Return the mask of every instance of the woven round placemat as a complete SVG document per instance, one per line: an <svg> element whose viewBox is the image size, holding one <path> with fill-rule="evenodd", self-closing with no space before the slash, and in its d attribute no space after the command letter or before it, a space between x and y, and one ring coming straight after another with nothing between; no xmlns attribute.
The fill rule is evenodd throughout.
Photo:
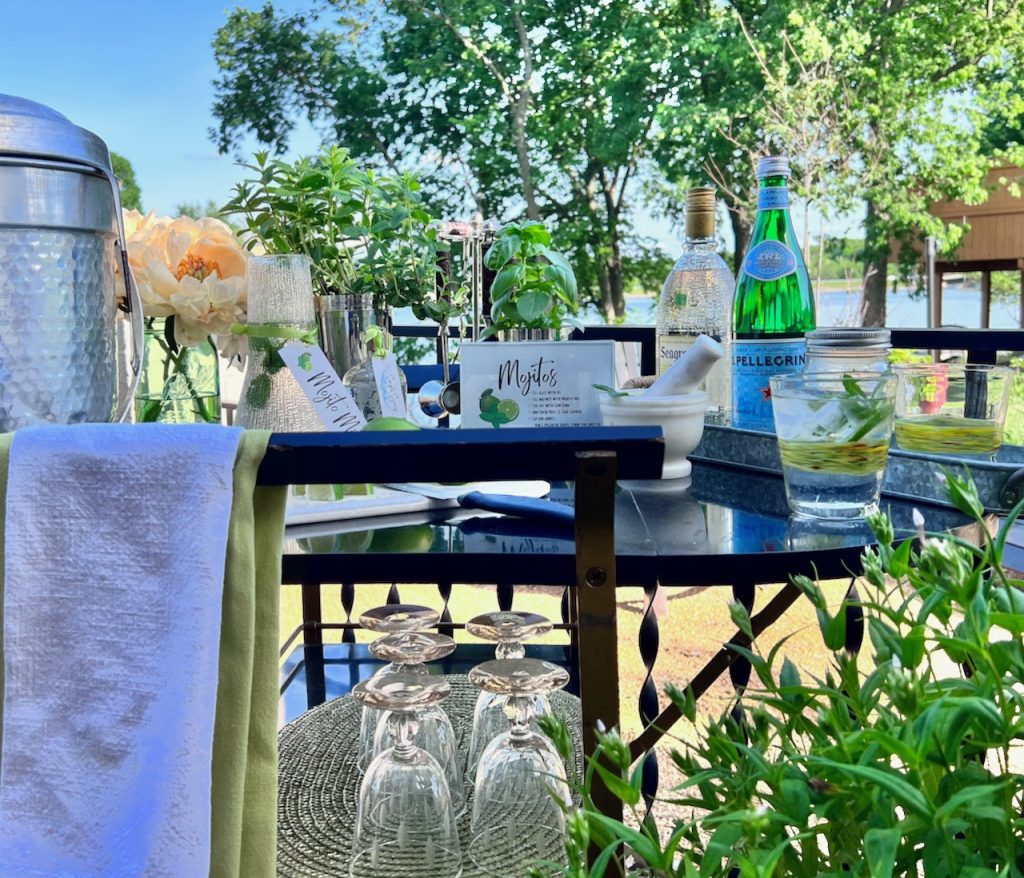
<svg viewBox="0 0 1024 878"><path fill-rule="evenodd" d="M279 734L278 848L277 871L278 878L348 878L359 786L362 775L358 768L360 706L350 696L344 696L314 708L283 728ZM469 816L472 808L471 786L467 784L466 793L471 805L459 822L463 859L463 878L487 878L494 874L515 878L508 870L509 852L502 852L500 840L488 846L488 855L475 863L470 856ZM464 675L448 675L453 694L443 705L455 728L462 758L466 758L477 691ZM574 743L575 765L568 766L570 785L582 774L581 708L578 698L562 691L548 695L554 712L567 723ZM521 827L526 834L533 821L529 813L510 814L510 825ZM557 858L560 850L547 850L558 843L554 839L548 844L537 844L537 856Z"/></svg>

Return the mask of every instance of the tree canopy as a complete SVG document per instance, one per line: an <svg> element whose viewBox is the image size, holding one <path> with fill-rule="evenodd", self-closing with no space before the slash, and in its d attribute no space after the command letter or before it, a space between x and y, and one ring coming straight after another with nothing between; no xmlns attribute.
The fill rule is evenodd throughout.
<svg viewBox="0 0 1024 878"><path fill-rule="evenodd" d="M925 231L955 245L957 230L942 228L926 210L939 197L985 198L982 182L992 148L1017 151L1023 102L1019 73L1024 20L1015 0L872 0L694 0L682 3L665 0L388 0L322 0L304 13L282 13L268 1L260 10L234 10L214 39L218 70L212 136L223 151L239 147L247 136L281 150L301 116L364 161L420 173L438 208L457 213L471 208L501 219L542 218L554 224L556 245L572 254L582 293L612 315L624 312L624 291L648 252L634 227L641 209L676 216L684 186L713 181L729 210L738 259L743 254L756 202L755 160L768 151L786 151L793 159L795 192L827 216L865 205L865 321L883 322L888 245ZM999 144L987 119L999 113Z"/></svg>

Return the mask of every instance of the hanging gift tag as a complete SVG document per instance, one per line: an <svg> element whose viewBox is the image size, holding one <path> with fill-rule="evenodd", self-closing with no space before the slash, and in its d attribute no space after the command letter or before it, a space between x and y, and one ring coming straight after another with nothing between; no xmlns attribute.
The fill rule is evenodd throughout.
<svg viewBox="0 0 1024 878"><path fill-rule="evenodd" d="M349 389L345 387L321 348L298 341L289 341L279 350L279 354L312 404L317 414L327 430L340 432L359 431L365 426L366 422Z"/></svg>
<svg viewBox="0 0 1024 878"><path fill-rule="evenodd" d="M375 357L371 360L379 398L382 416L404 419L408 418L405 396L402 389L397 361L394 354L390 353L385 357L381 358Z"/></svg>

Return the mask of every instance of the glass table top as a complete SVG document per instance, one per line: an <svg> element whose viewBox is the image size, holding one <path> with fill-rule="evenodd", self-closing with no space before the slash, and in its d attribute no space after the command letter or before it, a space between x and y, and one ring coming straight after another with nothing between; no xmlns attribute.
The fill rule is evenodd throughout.
<svg viewBox="0 0 1024 878"><path fill-rule="evenodd" d="M861 548L874 540L865 522L837 523L790 517L780 476L740 471L708 464L695 464L689 479L620 483L616 498L616 552L620 566L620 582L624 573L649 573L653 562L662 578L677 579L671 568L677 565L679 581L688 581L694 564L716 562L735 570L739 560L771 565L776 557L822 559L831 553L839 564L855 560ZM362 556L408 554L459 556L574 556L573 531L533 521L462 509L324 523L287 529L285 554ZM968 523L958 511L920 503L929 530L946 530ZM883 497L881 506L892 514L897 533L911 535L913 502ZM572 486L554 487L549 499L572 506Z"/></svg>

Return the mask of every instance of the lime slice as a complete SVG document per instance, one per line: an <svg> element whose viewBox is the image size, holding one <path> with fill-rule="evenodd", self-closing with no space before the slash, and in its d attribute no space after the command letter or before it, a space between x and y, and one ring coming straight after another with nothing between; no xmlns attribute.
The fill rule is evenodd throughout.
<svg viewBox="0 0 1024 878"><path fill-rule="evenodd" d="M498 412L505 416L508 422L515 420L518 416L520 410L518 404L515 400L507 399L501 401L497 407Z"/></svg>

